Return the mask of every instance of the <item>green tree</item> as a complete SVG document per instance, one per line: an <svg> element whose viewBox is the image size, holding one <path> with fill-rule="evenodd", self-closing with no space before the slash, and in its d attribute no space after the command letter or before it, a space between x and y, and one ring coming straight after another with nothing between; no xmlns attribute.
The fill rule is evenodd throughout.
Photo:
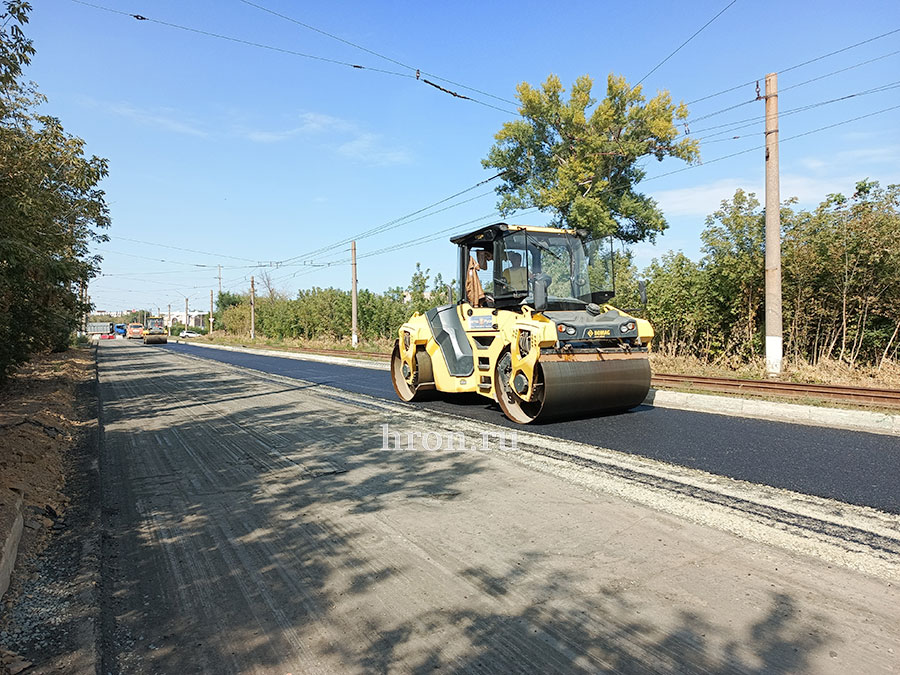
<svg viewBox="0 0 900 675"><path fill-rule="evenodd" d="M217 330L227 330L228 326L225 322L225 311L229 308L240 304L246 301L247 296L232 292L226 291L220 291L216 298L214 317L214 324Z"/></svg>
<svg viewBox="0 0 900 675"><path fill-rule="evenodd" d="M496 189L500 197L498 208L505 215L519 209L535 207L553 213L555 225L589 230L596 235L612 235L625 242L651 241L668 227L663 214L653 199L637 191L637 186L646 175L638 160L652 156L659 161L671 156L691 163L699 158L699 141L679 137L676 122L686 119L689 112L684 104L674 105L668 92L662 91L648 101L643 95L641 86L631 87L624 78L610 74L607 79L606 97L598 103L592 95L593 80L587 75L579 77L573 86L568 102L563 100L564 89L559 78L551 74L538 90L523 82L517 88L521 118L505 124L495 136L496 142L481 164L502 172L503 183Z"/></svg>
<svg viewBox="0 0 900 675"><path fill-rule="evenodd" d="M656 344L661 352L668 355L709 354L710 340L716 337L710 326L704 292L705 281L703 272L700 267L681 252L669 251L658 260L654 259L645 272L648 279L647 293L648 297L648 317L654 327Z"/></svg>
<svg viewBox="0 0 900 675"><path fill-rule="evenodd" d="M701 265L705 274L706 289L713 313L719 318L720 323L717 329L726 341L726 351L741 356L752 356L760 351L762 340L764 301L764 242L765 216L755 195L738 189L731 200L723 200L719 209L706 218L706 228L701 235L704 255Z"/></svg>
<svg viewBox="0 0 900 675"><path fill-rule="evenodd" d="M0 17L0 380L37 350L64 349L86 308L80 301L80 288L99 272L99 259L89 254L89 243L107 240L100 232L110 224L103 191L97 186L107 173L107 160L84 156L84 141L66 133L58 119L37 112L44 99L31 84L23 85L19 79L34 50L22 30L31 9L29 3L8 0Z"/></svg>

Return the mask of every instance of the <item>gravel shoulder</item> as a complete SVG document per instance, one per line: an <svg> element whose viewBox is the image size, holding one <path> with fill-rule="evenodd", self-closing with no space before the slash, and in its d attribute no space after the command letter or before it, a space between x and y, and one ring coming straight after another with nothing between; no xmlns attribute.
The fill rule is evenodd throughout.
<svg viewBox="0 0 900 675"><path fill-rule="evenodd" d="M85 349L40 357L21 370L2 394L3 424L8 425L0 443L0 489L6 491L11 484L22 490L24 498L24 529L10 587L4 596L0 620L0 673L96 672L95 627L98 604L95 589L99 579L99 492L96 379L93 351Z"/></svg>
<svg viewBox="0 0 900 675"><path fill-rule="evenodd" d="M777 546L697 521L684 510L666 509L666 492L656 485L653 505L621 490L632 481L625 475L592 482L549 466L556 458L522 459L497 437L481 438L478 424L344 394L328 387L273 377L139 345L107 344L99 347L103 493L102 672L346 672L450 670L488 672L870 672L895 668L900 647L900 594L892 575L897 555L882 552L882 567L865 574L829 560L828 553ZM803 510L786 494L772 495L780 510ZM460 434L465 446L447 447ZM890 537L897 523L881 524ZM703 480L697 471L682 482Z"/></svg>

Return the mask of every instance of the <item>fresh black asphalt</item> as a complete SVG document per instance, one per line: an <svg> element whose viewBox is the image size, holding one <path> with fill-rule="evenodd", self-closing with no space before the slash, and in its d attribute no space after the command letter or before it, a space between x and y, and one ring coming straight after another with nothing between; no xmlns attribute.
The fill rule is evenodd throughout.
<svg viewBox="0 0 900 675"><path fill-rule="evenodd" d="M720 475L873 508L892 513L900 513L900 439L892 436L644 406L626 413L530 425L528 431L655 459ZM387 371L197 347L170 343L165 349L389 400L397 400ZM418 406L514 428L522 428L506 419L497 405L479 396L445 396Z"/></svg>

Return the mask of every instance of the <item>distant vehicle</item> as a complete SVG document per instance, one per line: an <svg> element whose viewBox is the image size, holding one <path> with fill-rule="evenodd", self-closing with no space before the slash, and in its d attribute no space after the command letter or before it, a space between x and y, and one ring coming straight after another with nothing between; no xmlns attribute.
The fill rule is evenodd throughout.
<svg viewBox="0 0 900 675"><path fill-rule="evenodd" d="M126 324L115 324L114 329L115 334L118 336L126 337Z"/></svg>
<svg viewBox="0 0 900 675"><path fill-rule="evenodd" d="M199 333L192 331L187 330L183 330L180 334L181 339L182 338L193 338L200 337L200 333Z"/></svg>
<svg viewBox="0 0 900 675"><path fill-rule="evenodd" d="M141 339L143 331L143 325L140 323L129 323L127 326L126 337L129 339Z"/></svg>
<svg viewBox="0 0 900 675"><path fill-rule="evenodd" d="M144 344L167 344L168 332L164 325L163 317L159 316L152 316L147 318L146 325L142 332L143 340Z"/></svg>
<svg viewBox="0 0 900 675"><path fill-rule="evenodd" d="M88 322L86 329L86 333L91 334L109 334L114 333L114 324L111 322Z"/></svg>

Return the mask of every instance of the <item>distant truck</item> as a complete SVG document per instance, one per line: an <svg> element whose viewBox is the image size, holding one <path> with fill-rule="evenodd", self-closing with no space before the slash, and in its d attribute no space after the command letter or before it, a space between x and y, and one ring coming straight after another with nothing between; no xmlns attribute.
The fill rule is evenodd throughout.
<svg viewBox="0 0 900 675"><path fill-rule="evenodd" d="M86 333L91 335L100 334L114 334L114 324L111 322L88 322L87 324Z"/></svg>
<svg viewBox="0 0 900 675"><path fill-rule="evenodd" d="M128 323L126 333L126 338L131 339L142 339L143 335L143 324L139 323Z"/></svg>

